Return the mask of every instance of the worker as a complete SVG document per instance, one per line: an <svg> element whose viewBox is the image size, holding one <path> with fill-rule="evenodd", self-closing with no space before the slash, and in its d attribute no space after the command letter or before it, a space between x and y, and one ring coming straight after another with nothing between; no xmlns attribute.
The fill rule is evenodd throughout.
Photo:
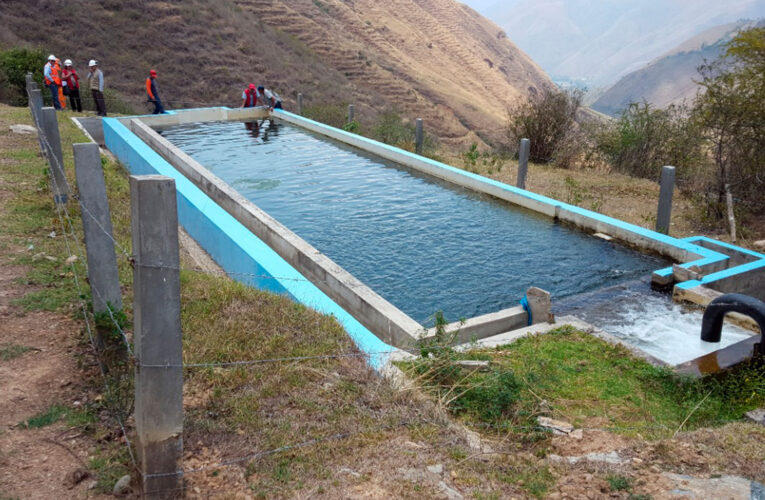
<svg viewBox="0 0 765 500"><path fill-rule="evenodd" d="M82 107L79 89L79 77L76 71L73 67L73 62L69 59L64 60L64 68L62 74L62 83L66 84L70 105L73 111L82 112Z"/></svg>
<svg viewBox="0 0 765 500"><path fill-rule="evenodd" d="M261 101L263 105L268 106L270 110L277 109L282 109L282 99L277 93L273 92L261 85L257 87L258 94Z"/></svg>
<svg viewBox="0 0 765 500"><path fill-rule="evenodd" d="M242 96L243 103L240 107L243 108L256 107L259 96L258 92L256 88L255 84L250 84L248 88L243 91Z"/></svg>
<svg viewBox="0 0 765 500"><path fill-rule="evenodd" d="M102 71L99 69L97 60L90 59L89 64L89 73L88 77L89 87L96 105L98 115L104 117L106 116L106 106L103 92L104 88L104 79Z"/></svg>
<svg viewBox="0 0 765 500"><path fill-rule="evenodd" d="M165 113L164 109L159 96L156 86L156 81L155 81L157 74L156 70L151 69L147 78L145 82L146 91L147 95L149 101L154 104L154 110L152 114L161 114Z"/></svg>
<svg viewBox="0 0 765 500"><path fill-rule="evenodd" d="M52 104L57 111L62 109L59 97L59 88L61 85L60 75L56 63L56 57L52 54L48 56L48 61L44 67L44 83L51 93Z"/></svg>
<svg viewBox="0 0 765 500"><path fill-rule="evenodd" d="M59 80L58 97L61 109L66 109L66 97L68 94L66 84L62 78L62 69L60 60L57 58L55 62L55 70Z"/></svg>

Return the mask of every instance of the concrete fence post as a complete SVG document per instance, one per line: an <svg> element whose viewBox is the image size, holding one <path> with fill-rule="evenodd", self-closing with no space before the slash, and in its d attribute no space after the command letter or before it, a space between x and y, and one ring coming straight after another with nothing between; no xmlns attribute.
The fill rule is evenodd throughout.
<svg viewBox="0 0 765 500"><path fill-rule="evenodd" d="M669 234L671 218L672 202L675 179L675 167L671 166L664 166L662 169L660 185L660 191L657 216L656 225L656 231L665 234Z"/></svg>
<svg viewBox="0 0 765 500"><path fill-rule="evenodd" d="M301 116L302 116L303 112L303 95L302 93L298 93L297 98L297 114Z"/></svg>
<svg viewBox="0 0 765 500"><path fill-rule="evenodd" d="M352 123L354 120L354 106L355 105L351 104L348 107L348 124Z"/></svg>
<svg viewBox="0 0 765 500"><path fill-rule="evenodd" d="M530 139L524 138L520 140L519 158L519 162L516 187L525 189L526 179L528 168L528 164L530 152Z"/></svg>
<svg viewBox="0 0 765 500"><path fill-rule="evenodd" d="M42 129L42 112L43 102L41 90L34 88L30 90L29 104L34 123L38 130L38 140L42 154L45 155L46 151L45 145L42 134L40 132Z"/></svg>
<svg viewBox="0 0 765 500"><path fill-rule="evenodd" d="M52 182L52 189L54 196L54 202L57 204L66 204L70 193L65 174L61 143L57 119L56 110L52 107L44 107L41 114L42 118L41 122L44 138L44 143L50 169Z"/></svg>
<svg viewBox="0 0 765 500"><path fill-rule="evenodd" d="M98 145L94 143L73 144L76 180L78 189L87 259L88 280L91 286L94 312L118 311L122 309L122 301L109 207ZM100 348L105 344L99 331L97 341Z"/></svg>
<svg viewBox="0 0 765 500"><path fill-rule="evenodd" d="M135 419L137 434L137 449L143 474L142 481L144 497L151 499L170 498L182 495L183 406L182 345L180 314L180 295L178 233L178 223L175 182L172 178L156 175L130 176L132 240L135 261L134 270L134 349L137 360L135 374Z"/></svg>
<svg viewBox="0 0 765 500"><path fill-rule="evenodd" d="M423 121L420 117L415 120L415 150L416 154L422 154L423 142L424 142L423 127Z"/></svg>

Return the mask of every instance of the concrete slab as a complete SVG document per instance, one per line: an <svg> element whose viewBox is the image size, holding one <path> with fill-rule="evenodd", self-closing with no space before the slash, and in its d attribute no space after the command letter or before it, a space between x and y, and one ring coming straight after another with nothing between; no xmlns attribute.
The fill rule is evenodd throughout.
<svg viewBox="0 0 765 500"><path fill-rule="evenodd" d="M81 126L80 128L84 130L93 142L97 143L101 147L105 147L104 135L101 117L77 117L72 119Z"/></svg>

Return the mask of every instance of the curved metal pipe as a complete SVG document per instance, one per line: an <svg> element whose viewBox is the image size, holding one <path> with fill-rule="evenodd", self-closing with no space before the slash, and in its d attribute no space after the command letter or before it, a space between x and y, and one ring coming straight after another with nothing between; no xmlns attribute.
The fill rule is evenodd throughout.
<svg viewBox="0 0 765 500"><path fill-rule="evenodd" d="M765 302L747 295L731 293L720 296L710 302L705 311L703 316L701 332L701 340L708 342L720 342L721 338L721 332L725 315L730 312L736 312L749 316L756 321L760 329L761 335L765 330ZM765 354L765 349L761 340L758 350L760 354Z"/></svg>

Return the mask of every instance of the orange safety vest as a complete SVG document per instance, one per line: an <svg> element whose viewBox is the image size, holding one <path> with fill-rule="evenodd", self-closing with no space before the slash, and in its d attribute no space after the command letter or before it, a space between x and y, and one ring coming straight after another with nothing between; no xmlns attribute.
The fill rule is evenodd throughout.
<svg viewBox="0 0 765 500"><path fill-rule="evenodd" d="M61 77L61 71L60 60L56 58L56 64L52 68L51 74L58 88L59 101L62 109L66 109L66 98L64 94L63 89Z"/></svg>

